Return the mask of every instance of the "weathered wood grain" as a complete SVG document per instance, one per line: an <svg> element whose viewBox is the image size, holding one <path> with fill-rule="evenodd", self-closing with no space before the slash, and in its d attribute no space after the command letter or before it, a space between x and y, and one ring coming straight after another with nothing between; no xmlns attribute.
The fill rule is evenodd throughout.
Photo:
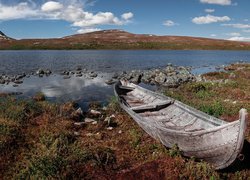
<svg viewBox="0 0 250 180"><path fill-rule="evenodd" d="M114 87L115 94L118 98L121 107L138 123L141 128L154 138L162 142L166 146L170 148L176 143L185 156L194 157L205 160L211 164L217 169L222 169L227 167L233 163L242 150L244 140L244 136L246 128L246 120L247 113L245 109L240 110L240 119L233 122L228 123L219 119L206 114L180 102L169 97L164 96L148 90L127 81L119 81Z"/></svg>

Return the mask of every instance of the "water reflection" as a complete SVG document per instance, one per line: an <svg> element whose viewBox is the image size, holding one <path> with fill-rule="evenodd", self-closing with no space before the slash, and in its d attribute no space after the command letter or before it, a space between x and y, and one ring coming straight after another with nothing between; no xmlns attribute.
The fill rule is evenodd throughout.
<svg viewBox="0 0 250 180"><path fill-rule="evenodd" d="M15 88L12 84L6 85L2 85L0 88L2 92L22 92L24 97L29 97L33 96L38 92L44 93L48 100L60 102L65 102L71 100L82 101L86 102L93 101L105 101L110 98L113 94L112 87L105 84L105 79L109 78L109 74L104 74L99 77L92 79L85 76L81 77L72 77L69 79L65 79L59 75L54 75L47 77L40 78L35 76L31 76L30 78L25 78L24 83Z"/></svg>

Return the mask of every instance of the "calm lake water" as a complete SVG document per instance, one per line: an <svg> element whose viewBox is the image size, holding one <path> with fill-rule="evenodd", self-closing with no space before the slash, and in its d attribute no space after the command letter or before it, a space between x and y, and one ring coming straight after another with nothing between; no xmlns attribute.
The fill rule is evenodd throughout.
<svg viewBox="0 0 250 180"><path fill-rule="evenodd" d="M104 80L109 78L113 72L127 71L135 69L147 69L166 66L169 63L179 66L189 66L193 67L193 72L197 74L215 70L216 65L217 66L225 65L239 61L250 62L250 51L177 51L155 50L78 50L72 51L0 51L0 74L13 74L34 72L40 68L52 70L53 74L52 76L42 78L34 77L24 79L24 83L15 88L11 85L0 85L0 92L22 92L24 97L31 96L38 92L43 92L49 100L56 101L61 101L76 100L80 102L99 101L104 102L113 95L112 86L105 85ZM79 66L80 66L89 70L98 72L100 74L94 80L83 77L79 78L63 79L62 77L56 74L64 70L74 70Z"/></svg>

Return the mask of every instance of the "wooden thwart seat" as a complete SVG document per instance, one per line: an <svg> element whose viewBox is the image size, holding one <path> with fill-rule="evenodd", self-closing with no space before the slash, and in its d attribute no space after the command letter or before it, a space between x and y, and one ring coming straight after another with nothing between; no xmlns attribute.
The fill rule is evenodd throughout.
<svg viewBox="0 0 250 180"><path fill-rule="evenodd" d="M141 111L139 112L143 111L152 110L157 110L161 108L164 108L172 104L174 102L171 100L165 100L167 101L163 101L158 103L147 104L139 106L133 107L131 107L131 111L132 110L136 112Z"/></svg>
<svg viewBox="0 0 250 180"><path fill-rule="evenodd" d="M128 86L120 85L119 88L122 89L127 90L131 90L131 91L135 89L136 88Z"/></svg>

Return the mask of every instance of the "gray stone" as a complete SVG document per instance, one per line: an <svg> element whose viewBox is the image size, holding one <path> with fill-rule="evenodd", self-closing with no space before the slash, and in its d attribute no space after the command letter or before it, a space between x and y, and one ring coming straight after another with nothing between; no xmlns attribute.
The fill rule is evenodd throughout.
<svg viewBox="0 0 250 180"><path fill-rule="evenodd" d="M95 122L95 120L90 118L86 118L85 117L84 122L89 123Z"/></svg>
<svg viewBox="0 0 250 180"><path fill-rule="evenodd" d="M40 68L40 70L39 68L36 72L37 75L44 74L44 70Z"/></svg>
<svg viewBox="0 0 250 180"><path fill-rule="evenodd" d="M94 78L98 76L98 74L94 72L90 72L92 73L89 73L89 76L92 78Z"/></svg>
<svg viewBox="0 0 250 180"><path fill-rule="evenodd" d="M107 85L111 85L115 83L117 81L113 79L109 79L111 80L106 80L105 82Z"/></svg>
<svg viewBox="0 0 250 180"><path fill-rule="evenodd" d="M164 73L160 72L155 78L155 82L159 83L157 84L162 84L166 82L167 77Z"/></svg>

